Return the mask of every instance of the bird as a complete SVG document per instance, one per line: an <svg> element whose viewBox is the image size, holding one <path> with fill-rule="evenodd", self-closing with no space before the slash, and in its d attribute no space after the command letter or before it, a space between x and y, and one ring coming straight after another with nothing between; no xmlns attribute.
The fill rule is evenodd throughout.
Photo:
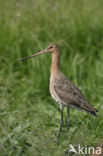
<svg viewBox="0 0 103 156"><path fill-rule="evenodd" d="M85 111L95 116L97 116L97 114L95 114L99 111L97 109L91 106L91 105L78 88L62 73L60 63L60 49L58 45L53 43L51 44L49 44L46 48L39 52L30 56L22 58L21 60L23 61L28 59L42 54L49 53L52 55L51 71L50 78L50 82L49 87L50 93L53 99L60 105L61 115L61 119L59 131L58 135L57 140L59 143L61 132L62 132L63 122L63 111L66 106L67 110L67 131L69 131L70 125L70 109L73 108L74 108Z"/></svg>

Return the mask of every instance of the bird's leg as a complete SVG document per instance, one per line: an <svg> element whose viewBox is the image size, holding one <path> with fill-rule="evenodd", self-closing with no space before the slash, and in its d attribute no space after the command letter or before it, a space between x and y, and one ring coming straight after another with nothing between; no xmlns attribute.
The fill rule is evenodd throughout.
<svg viewBox="0 0 103 156"><path fill-rule="evenodd" d="M60 135L62 130L63 124L63 107L61 110L61 122L59 131L57 141L59 144Z"/></svg>
<svg viewBox="0 0 103 156"><path fill-rule="evenodd" d="M67 108L67 113L68 117L67 122L67 133L69 130L70 125L69 112L69 108Z"/></svg>

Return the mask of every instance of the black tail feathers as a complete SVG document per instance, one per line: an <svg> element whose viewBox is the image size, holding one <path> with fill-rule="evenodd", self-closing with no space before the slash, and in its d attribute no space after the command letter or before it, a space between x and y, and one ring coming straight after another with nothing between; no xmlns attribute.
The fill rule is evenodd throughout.
<svg viewBox="0 0 103 156"><path fill-rule="evenodd" d="M93 110L95 111L89 111L89 113L95 116L96 118L97 116L97 114L95 114L99 111L96 109Z"/></svg>

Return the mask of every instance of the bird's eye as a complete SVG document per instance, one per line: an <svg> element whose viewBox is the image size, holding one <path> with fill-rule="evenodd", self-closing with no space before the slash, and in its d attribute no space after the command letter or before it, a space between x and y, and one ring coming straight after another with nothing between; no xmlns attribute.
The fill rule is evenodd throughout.
<svg viewBox="0 0 103 156"><path fill-rule="evenodd" d="M50 49L54 47L52 46L49 47Z"/></svg>

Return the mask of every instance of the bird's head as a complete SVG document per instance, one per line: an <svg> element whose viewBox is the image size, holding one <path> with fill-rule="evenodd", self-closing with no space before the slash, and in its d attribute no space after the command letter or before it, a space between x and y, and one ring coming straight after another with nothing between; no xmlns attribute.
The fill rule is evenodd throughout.
<svg viewBox="0 0 103 156"><path fill-rule="evenodd" d="M59 48L57 44L49 44L46 48L39 52L37 52L37 53L27 57L21 59L21 61L26 60L33 57L37 56L41 54L48 53L52 53L60 51L59 50Z"/></svg>
<svg viewBox="0 0 103 156"><path fill-rule="evenodd" d="M47 49L46 47L47 52L51 52L51 53L59 50L59 48L57 44L52 44L48 45Z"/></svg>

